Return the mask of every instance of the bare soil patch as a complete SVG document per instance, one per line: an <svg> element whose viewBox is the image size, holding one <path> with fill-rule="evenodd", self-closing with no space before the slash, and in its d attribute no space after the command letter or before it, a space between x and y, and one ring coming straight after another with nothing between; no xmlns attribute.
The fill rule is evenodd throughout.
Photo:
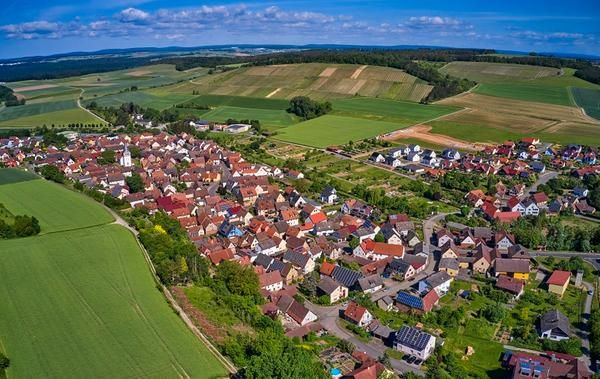
<svg viewBox="0 0 600 379"><path fill-rule="evenodd" d="M12 90L15 92L22 92L40 90L46 89L53 88L57 87L57 85L51 84L45 84L43 85L27 86L15 88Z"/></svg>
<svg viewBox="0 0 600 379"><path fill-rule="evenodd" d="M427 142L438 145L450 147L457 149L466 150L479 151L484 149L485 145L481 144L471 143L455 138L443 135L430 133L431 126L425 125L415 125L415 126L405 129L394 131L385 136L384 139L394 141L410 138L418 139Z"/></svg>
<svg viewBox="0 0 600 379"><path fill-rule="evenodd" d="M127 75L137 77L145 76L151 74L152 72L148 70L135 70L137 71L132 71L127 73Z"/></svg>
<svg viewBox="0 0 600 379"><path fill-rule="evenodd" d="M327 67L318 75L321 77L329 77L333 75L337 69L336 67Z"/></svg>
<svg viewBox="0 0 600 379"><path fill-rule="evenodd" d="M280 90L281 92L281 87L278 88L271 92L267 95L266 94L266 98L269 98L273 96L279 92Z"/></svg>
<svg viewBox="0 0 600 379"><path fill-rule="evenodd" d="M223 342L226 336L226 331L216 326L207 319L201 311L194 307L185 294L183 288L174 286L171 287L171 291L177 302L185 312L201 330L206 335L216 342L219 343Z"/></svg>
<svg viewBox="0 0 600 379"><path fill-rule="evenodd" d="M368 65L363 65L355 70L353 74L352 74L350 78L353 79L358 79L359 76L362 72L367 66Z"/></svg>

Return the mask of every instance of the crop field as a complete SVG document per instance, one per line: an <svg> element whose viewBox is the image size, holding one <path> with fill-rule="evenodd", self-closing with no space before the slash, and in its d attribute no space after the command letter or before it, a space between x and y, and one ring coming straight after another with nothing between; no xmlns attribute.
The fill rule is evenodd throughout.
<svg viewBox="0 0 600 379"><path fill-rule="evenodd" d="M480 62L451 62L439 69L439 72L460 78L466 78L481 83L489 83L502 82L514 80L528 80L554 76L558 76L561 70L554 68L541 66Z"/></svg>
<svg viewBox="0 0 600 379"><path fill-rule="evenodd" d="M246 96L251 97L266 97L278 99L287 99L297 96L303 95L318 99L331 99L348 97L356 95L387 98L401 100L419 101L431 91L431 86L422 83L412 76L400 70L391 68L354 65L341 65L331 64L309 63L307 64L279 65L254 67L243 67L215 77L203 79L193 82L198 84L196 90L210 94Z"/></svg>
<svg viewBox="0 0 600 379"><path fill-rule="evenodd" d="M246 108L227 106L221 106L202 115L202 118L212 121L219 122L224 122L228 119L243 120L243 119L256 120L260 120L261 125L279 127L290 125L297 122L295 117L283 110L258 109L256 108Z"/></svg>
<svg viewBox="0 0 600 379"><path fill-rule="evenodd" d="M162 86L172 86L189 84L189 80L207 75L208 69L200 68L182 72L176 71L172 65L154 65L133 69L86 75L82 76L49 80L32 80L7 83L8 86L16 90L27 99L27 105L0 109L0 126L9 127L31 127L45 125L63 125L73 123L99 123L98 119L77 107L76 100L80 95L85 100L94 100L103 105L117 106L125 102L133 101L141 105L155 108L160 110L193 98L192 92L178 94L167 92L159 93L158 89ZM139 91L127 91L133 86L138 87Z"/></svg>
<svg viewBox="0 0 600 379"><path fill-rule="evenodd" d="M39 179L39 177L33 173L18 169L6 168L2 168L0 171L0 185L4 184L8 184L22 182L32 180Z"/></svg>
<svg viewBox="0 0 600 379"><path fill-rule="evenodd" d="M105 209L92 200L76 192L68 191L56 184L40 179L4 185L0 185L0 200L11 213L33 215L40 220L41 232L44 233L88 227L111 222L113 218ZM12 171L0 172L0 180L13 180L15 176Z"/></svg>
<svg viewBox="0 0 600 379"><path fill-rule="evenodd" d="M600 143L600 122L584 114L579 108L517 100L491 96L487 96L476 93L470 93L442 100L438 104L452 105L467 108L466 111L449 115L427 124L433 127L432 133L444 134L467 141L480 142L500 142L512 136L526 136L533 135L541 137L544 141L562 143Z"/></svg>
<svg viewBox="0 0 600 379"><path fill-rule="evenodd" d="M332 145L338 145L348 143L350 140L355 141L373 137L382 134L406 127L405 125L384 121L375 121L350 117L331 115L327 115L290 126L279 130L275 138L284 141L310 146L323 148Z"/></svg>
<svg viewBox="0 0 600 379"><path fill-rule="evenodd" d="M161 293L157 290L141 251L132 234L120 225L106 225L112 217L97 204L62 187L40 180L31 180L17 183L0 185L0 200L10 210L33 215L42 221L42 232L61 231L22 239L0 241L0 295L4 305L0 314L0 345L11 360L11 366L6 373L8 378L45 377L200 377L211 378L224 377L226 372L169 307ZM20 179L12 170L0 171L0 183ZM73 217L69 223L64 220L70 213ZM41 206L57 202L60 206ZM44 203L35 197L45 198Z"/></svg>
<svg viewBox="0 0 600 379"><path fill-rule="evenodd" d="M333 101L333 114L336 114L379 121L386 121L395 122L403 124L414 124L435 118L460 110L460 107L432 104L426 105L409 102L370 98L353 97L355 98L337 100Z"/></svg>
<svg viewBox="0 0 600 379"><path fill-rule="evenodd" d="M572 95L577 105L581 107L585 110L586 114L590 116L600 120L600 89L591 89L575 88L571 88Z"/></svg>
<svg viewBox="0 0 600 379"><path fill-rule="evenodd" d="M252 108L276 110L285 110L289 105L289 101L282 99L274 99L258 98L235 96L207 95L199 95L192 100L183 104L184 106L189 104L196 105L201 105L210 107L227 106L246 108Z"/></svg>

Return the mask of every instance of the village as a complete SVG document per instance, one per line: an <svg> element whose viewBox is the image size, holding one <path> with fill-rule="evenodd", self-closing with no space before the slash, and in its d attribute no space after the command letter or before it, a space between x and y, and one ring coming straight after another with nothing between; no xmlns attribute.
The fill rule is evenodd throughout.
<svg viewBox="0 0 600 379"><path fill-rule="evenodd" d="M178 222L195 246L198 254L217 266L228 260L251 267L257 273L264 301L262 313L280 321L289 337L331 334L357 346L353 354L334 348L323 351L322 360L334 378L376 378L386 371L422 373L437 347L444 345L462 353L469 365L484 353L481 338L496 342L502 353L485 359L496 360L515 378L591 378L588 333L581 314L589 314L595 289L582 265L562 269L544 253L523 247L511 233L491 226L470 226L446 220L447 213L435 214L425 220L415 220L404 214L389 214L382 220L374 217L375 207L355 198L340 195L332 185L323 187L318 198L311 198L295 189L289 182L305 177L301 171L248 162L240 153L186 133L175 135L164 132L127 135L71 135L65 148L43 147L39 137L13 137L0 139L0 161L5 166L40 170L45 166L53 166L77 185L111 195L134 209L144 208L151 214L162 212ZM463 154L450 148L443 151L439 160L434 151L410 145L371 155L371 162L437 178L452 170L518 178L547 175L545 159L553 169L570 170L569 174L578 177L597 174L596 153L582 146L569 146L557 152L533 138L486 149L483 155ZM585 201L589 191L581 186L551 201L545 193L520 183L510 187L498 182L493 195L476 188L463 196L472 213L495 223L510 223L522 217L558 214L568 208L581 215L591 215L596 210ZM466 310L467 325L499 325L485 337L458 339L458 325L438 320L437 314ZM379 358L388 357L385 366Z"/></svg>

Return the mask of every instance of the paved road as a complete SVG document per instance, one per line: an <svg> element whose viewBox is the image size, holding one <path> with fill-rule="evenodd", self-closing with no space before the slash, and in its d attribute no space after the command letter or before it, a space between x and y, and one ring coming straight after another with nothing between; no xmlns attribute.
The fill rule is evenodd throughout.
<svg viewBox="0 0 600 379"><path fill-rule="evenodd" d="M339 311L343 308L341 305L333 306L320 306L306 301L305 306L319 317L319 321L324 328L337 337L348 341L354 344L358 351L364 352L370 356L376 358L383 355L387 347L380 341L373 338L367 343L359 339L350 332L340 325ZM420 368L409 364L401 360L394 359L390 359L391 365L394 370L401 373L407 372L411 372L422 375L423 373Z"/></svg>
<svg viewBox="0 0 600 379"><path fill-rule="evenodd" d="M559 174L558 172L554 171L547 171L542 174L538 176L538 178L529 188L524 191L524 195L521 197L525 197L527 196L531 193L533 193L537 192L537 188L541 185L545 184L550 180L556 178Z"/></svg>

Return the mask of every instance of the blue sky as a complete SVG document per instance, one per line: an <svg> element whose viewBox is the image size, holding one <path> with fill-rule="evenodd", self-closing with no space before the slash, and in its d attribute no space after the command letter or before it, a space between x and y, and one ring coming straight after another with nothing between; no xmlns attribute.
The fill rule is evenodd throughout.
<svg viewBox="0 0 600 379"><path fill-rule="evenodd" d="M560 0L456 1L362 0L333 1L323 0L248 1L138 0L3 0L0 10L0 57L4 58L74 51L91 51L100 49L148 46L194 46L219 44L266 43L296 44L325 43L391 45L410 44L492 48L509 50L576 53L600 55L600 1Z"/></svg>

